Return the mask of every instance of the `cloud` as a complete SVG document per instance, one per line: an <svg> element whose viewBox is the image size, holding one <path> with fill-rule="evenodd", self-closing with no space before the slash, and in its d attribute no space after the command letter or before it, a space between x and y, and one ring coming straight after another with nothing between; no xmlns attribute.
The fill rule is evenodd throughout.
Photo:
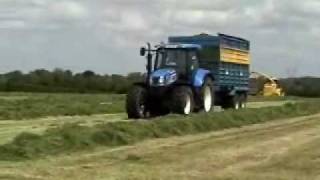
<svg viewBox="0 0 320 180"><path fill-rule="evenodd" d="M63 19L74 20L83 19L87 17L88 16L88 12L85 6L78 2L74 1L53 1L55 2L48 3L48 12L47 12L51 18L58 19Z"/></svg>
<svg viewBox="0 0 320 180"><path fill-rule="evenodd" d="M26 23L24 21L20 20L3 20L1 21L0 22L0 29L15 29L24 28L26 27Z"/></svg>
<svg viewBox="0 0 320 180"><path fill-rule="evenodd" d="M104 24L106 28L110 29L114 29L118 31L147 31L149 27L148 23L145 19L142 14L136 11L115 12L114 10L106 10L105 13L106 17L105 15L106 22L102 24Z"/></svg>
<svg viewBox="0 0 320 180"><path fill-rule="evenodd" d="M312 67L320 67L317 51L320 44L320 22L318 18L320 14L320 2L313 0L304 1L298 0L262 0L258 1L246 0L174 0L164 0L160 1L152 0L65 0L1 0L0 5L0 50L5 53L0 54L1 67L11 67L0 69L4 71L24 68L28 61L32 61L32 65L26 67L27 70L44 66L49 68L60 67L65 67L77 70L83 70L89 68L104 73L124 73L132 71L144 71L144 60L138 56L137 49L147 41L156 42L165 41L168 35L191 35L205 32L213 34L220 32L240 36L251 40L252 48L253 69L264 71L271 74L285 76L294 72L298 75L320 75L317 69Z"/></svg>
<svg viewBox="0 0 320 180"><path fill-rule="evenodd" d="M4 0L4 2L0 2L0 28L25 29L49 29L53 27L64 26L67 24L74 24L85 21L89 16L89 11L83 3L77 1L67 0L59 0L55 1L43 0L32 0L28 1L16 0Z"/></svg>

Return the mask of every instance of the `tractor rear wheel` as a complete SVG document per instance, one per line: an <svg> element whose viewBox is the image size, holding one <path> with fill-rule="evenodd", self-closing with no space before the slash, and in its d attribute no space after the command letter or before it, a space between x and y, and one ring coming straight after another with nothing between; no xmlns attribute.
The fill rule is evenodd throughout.
<svg viewBox="0 0 320 180"><path fill-rule="evenodd" d="M214 98L213 83L211 79L209 78L207 78L201 90L201 107L203 108L204 112L210 112L212 109L214 102Z"/></svg>
<svg viewBox="0 0 320 180"><path fill-rule="evenodd" d="M135 86L128 92L126 102L126 109L128 116L129 119L136 119L145 118L147 115L147 91L144 87L140 86Z"/></svg>
<svg viewBox="0 0 320 180"><path fill-rule="evenodd" d="M194 101L192 89L186 86L179 86L175 88L174 89L172 95L172 101L173 99L172 106L172 111L175 113L179 114L188 115L192 113L194 108Z"/></svg>

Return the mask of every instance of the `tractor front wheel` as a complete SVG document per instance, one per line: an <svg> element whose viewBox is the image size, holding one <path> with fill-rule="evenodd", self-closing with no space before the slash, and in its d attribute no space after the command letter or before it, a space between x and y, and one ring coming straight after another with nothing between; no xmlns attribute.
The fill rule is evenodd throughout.
<svg viewBox="0 0 320 180"><path fill-rule="evenodd" d="M147 91L144 87L140 86L134 86L129 92L127 95L126 104L126 109L128 116L129 119L138 119L145 118L147 115Z"/></svg>

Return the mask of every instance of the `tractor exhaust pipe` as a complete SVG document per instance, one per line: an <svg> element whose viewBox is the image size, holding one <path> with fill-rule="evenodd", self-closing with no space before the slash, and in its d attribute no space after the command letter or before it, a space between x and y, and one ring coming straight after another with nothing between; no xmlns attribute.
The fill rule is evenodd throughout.
<svg viewBox="0 0 320 180"><path fill-rule="evenodd" d="M152 52L153 50L151 48L151 44L149 43L147 43L147 49L144 47L143 46L140 50L140 55L142 56L146 56L147 60L146 71L147 69L147 75L146 82L147 86L150 86L150 81L152 70Z"/></svg>
<svg viewBox="0 0 320 180"><path fill-rule="evenodd" d="M150 85L150 81L152 70L152 57L151 48L151 44L149 43L147 43L148 50L147 59L147 82L146 82L149 87Z"/></svg>

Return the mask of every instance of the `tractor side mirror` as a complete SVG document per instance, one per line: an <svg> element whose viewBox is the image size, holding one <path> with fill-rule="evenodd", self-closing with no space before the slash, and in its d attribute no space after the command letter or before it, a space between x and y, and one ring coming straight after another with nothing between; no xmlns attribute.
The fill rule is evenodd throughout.
<svg viewBox="0 0 320 180"><path fill-rule="evenodd" d="M141 47L140 50L140 54L141 56L145 56L146 52L146 48L145 47Z"/></svg>

